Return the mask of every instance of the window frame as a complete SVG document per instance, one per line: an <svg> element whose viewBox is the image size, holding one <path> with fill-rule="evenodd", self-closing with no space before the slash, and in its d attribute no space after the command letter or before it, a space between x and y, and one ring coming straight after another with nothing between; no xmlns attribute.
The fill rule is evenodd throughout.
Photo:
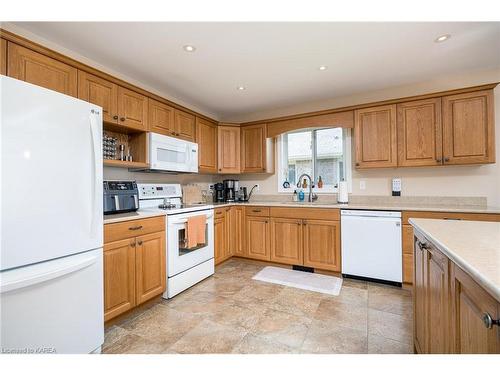
<svg viewBox="0 0 500 375"><path fill-rule="evenodd" d="M331 129L338 127L332 126L333 127L310 128L293 131L282 134L277 137L277 159L278 163L277 184L278 193L286 193L291 194L297 187L295 182L290 181L290 188L283 188L284 179L283 181L285 162L285 149L287 142L284 136L288 134L304 132L308 131L312 132L312 141L313 145L312 154L313 172L314 174L313 178L316 178L317 170L317 163L316 159L317 155L316 138L317 130ZM351 129L347 128L342 128L343 140L344 172L344 179L347 183L348 187L348 192L352 194L352 161L351 156L352 142ZM332 194L338 192L338 188L334 185L325 185L320 189L316 187L312 191L318 194Z"/></svg>

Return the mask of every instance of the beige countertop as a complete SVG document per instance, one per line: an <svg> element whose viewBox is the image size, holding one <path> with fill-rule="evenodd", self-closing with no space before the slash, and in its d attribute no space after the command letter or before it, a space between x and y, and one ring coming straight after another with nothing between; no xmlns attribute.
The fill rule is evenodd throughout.
<svg viewBox="0 0 500 375"><path fill-rule="evenodd" d="M340 204L333 202L325 202L317 201L312 203L308 202L302 202L284 201L280 202L272 201L260 201L256 199L249 202L235 203L209 203L215 207L225 207L234 205L241 206L305 207L340 209L380 210L407 211L423 211L446 212L479 213L500 214L500 207L465 205L455 205L451 204L443 205L428 204L388 203L381 204L377 203L360 203ZM149 209L140 209L136 212L104 216L104 224L106 224L150 217L166 215L166 212L147 208Z"/></svg>
<svg viewBox="0 0 500 375"><path fill-rule="evenodd" d="M340 204L333 202L323 202L319 201L313 202L302 202L284 201L282 202L253 200L249 202L239 203L213 203L215 208L236 205L261 206L292 207L307 207L326 208L349 209L376 210L414 211L454 212L469 213L485 213L500 214L500 207L463 205L447 205L409 204L387 203L383 204L373 203L358 203Z"/></svg>
<svg viewBox="0 0 500 375"><path fill-rule="evenodd" d="M431 242L435 245L456 264L473 278L500 303L500 222L459 221L451 220L421 219L409 219L410 224L419 231Z"/></svg>
<svg viewBox="0 0 500 375"><path fill-rule="evenodd" d="M163 211L150 209L139 209L139 211L119 214L104 215L104 224L107 224L132 220L141 219L158 216L165 216L167 212Z"/></svg>

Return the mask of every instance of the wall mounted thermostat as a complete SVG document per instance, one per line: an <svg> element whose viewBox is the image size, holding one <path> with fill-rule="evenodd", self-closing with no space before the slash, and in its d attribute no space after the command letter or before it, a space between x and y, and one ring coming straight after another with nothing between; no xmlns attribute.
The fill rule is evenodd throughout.
<svg viewBox="0 0 500 375"><path fill-rule="evenodd" d="M401 178L393 178L392 181L392 196L401 196L401 188L402 184L401 182Z"/></svg>

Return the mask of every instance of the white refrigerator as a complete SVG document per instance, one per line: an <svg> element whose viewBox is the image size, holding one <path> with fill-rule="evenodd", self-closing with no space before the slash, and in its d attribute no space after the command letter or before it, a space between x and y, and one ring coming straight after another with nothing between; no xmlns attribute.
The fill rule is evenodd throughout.
<svg viewBox="0 0 500 375"><path fill-rule="evenodd" d="M0 127L1 175L0 272L0 348L2 353L87 353L99 351L104 339L103 304L103 234L102 121L101 108L81 100L8 77L0 76Z"/></svg>

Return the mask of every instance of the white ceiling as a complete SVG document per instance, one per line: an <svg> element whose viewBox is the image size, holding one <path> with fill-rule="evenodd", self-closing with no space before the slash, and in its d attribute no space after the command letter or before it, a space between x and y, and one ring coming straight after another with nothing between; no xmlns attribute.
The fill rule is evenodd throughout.
<svg viewBox="0 0 500 375"><path fill-rule="evenodd" d="M500 67L500 23L228 23L132 23L114 22L96 23L45 22L15 24L50 41L154 88L211 113L226 121L252 113L283 107L429 80L444 74L454 74L467 71ZM443 34L451 34L451 38L443 43L434 43L434 39ZM195 53L186 53L182 47L187 44L195 45ZM328 65L328 70L319 71L319 65ZM237 91L239 85L246 86L246 91Z"/></svg>

